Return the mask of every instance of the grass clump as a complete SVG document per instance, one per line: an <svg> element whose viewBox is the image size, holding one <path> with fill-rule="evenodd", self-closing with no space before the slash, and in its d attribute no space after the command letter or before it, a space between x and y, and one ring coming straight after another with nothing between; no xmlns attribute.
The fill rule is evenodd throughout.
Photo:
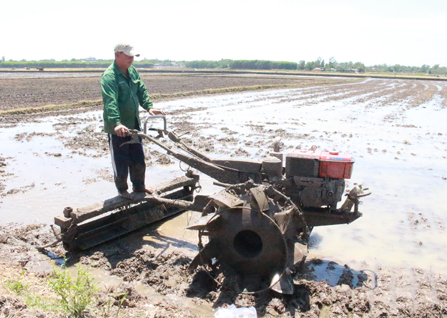
<svg viewBox="0 0 447 318"><path fill-rule="evenodd" d="M23 282L22 283L22 278L25 273L25 271L22 271L22 272L19 279L11 279L7 281L6 282L7 287L16 294L21 295L25 294L27 292L29 285Z"/></svg>
<svg viewBox="0 0 447 318"><path fill-rule="evenodd" d="M15 317L15 314L23 310L27 310L29 315L36 312L32 310L43 310L50 317L62 317L79 318L88 316L92 317L113 318L124 317L127 315L122 312L127 305L127 300L128 292L114 292L114 289L109 288L101 292L87 270L87 269L80 266L77 267L77 273L73 274L66 270L54 267L51 273L47 274L46 277L38 276L25 270L21 272L14 272L9 270L7 273L1 273L2 267L0 266L0 295L7 295L5 301L15 310L5 317ZM0 305L0 318L4 314ZM11 296L9 291L18 296L18 297ZM1 279L3 277L7 279Z"/></svg>
<svg viewBox="0 0 447 318"><path fill-rule="evenodd" d="M48 281L52 290L61 297L61 304L64 311L70 315L76 317L82 317L87 307L96 301L94 296L97 290L98 290L90 276L85 269L80 266L79 265L76 278L72 277L67 270L61 270L53 269L53 275L48 278Z"/></svg>
<svg viewBox="0 0 447 318"><path fill-rule="evenodd" d="M59 301L47 295L40 295L41 290L37 291L36 287L40 284L30 277L29 273L24 269L17 278L9 278L6 282L6 286L9 290L23 298L27 306L31 308L37 308L57 313L63 311Z"/></svg>
<svg viewBox="0 0 447 318"><path fill-rule="evenodd" d="M100 310L100 317L108 318L113 317L117 318L120 317L120 312L128 294L126 292L122 293L109 293L107 296L107 300L103 301L99 306ZM117 310L113 313L114 312L113 307L114 307L117 306Z"/></svg>

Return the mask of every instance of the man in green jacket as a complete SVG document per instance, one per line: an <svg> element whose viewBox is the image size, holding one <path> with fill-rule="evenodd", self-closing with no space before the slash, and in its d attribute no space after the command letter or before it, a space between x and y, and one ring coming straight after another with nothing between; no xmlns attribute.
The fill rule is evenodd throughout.
<svg viewBox="0 0 447 318"><path fill-rule="evenodd" d="M126 198L129 198L127 179L130 171L130 179L132 183L134 192L140 192L153 193L152 189L145 186L145 172L146 168L142 144L130 143L132 144L122 144L132 139L129 135L129 129L134 129L141 130L141 124L139 116L139 105L147 110L150 115L166 115L163 111L154 109L146 88L137 71L132 65L135 56L139 56L131 45L126 43L120 43L115 46L115 62L102 74L101 82L104 110L103 114L104 122L104 131L108 134L109 146L111 153L115 182L119 195Z"/></svg>

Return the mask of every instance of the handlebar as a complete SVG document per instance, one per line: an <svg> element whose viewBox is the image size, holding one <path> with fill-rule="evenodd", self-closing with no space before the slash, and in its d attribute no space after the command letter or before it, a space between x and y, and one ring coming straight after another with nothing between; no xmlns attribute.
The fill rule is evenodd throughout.
<svg viewBox="0 0 447 318"><path fill-rule="evenodd" d="M144 133L147 134L147 124L150 119L163 118L164 123L164 127L163 131L166 132L167 132L167 127L166 116L164 115L149 115L146 119L144 123Z"/></svg>

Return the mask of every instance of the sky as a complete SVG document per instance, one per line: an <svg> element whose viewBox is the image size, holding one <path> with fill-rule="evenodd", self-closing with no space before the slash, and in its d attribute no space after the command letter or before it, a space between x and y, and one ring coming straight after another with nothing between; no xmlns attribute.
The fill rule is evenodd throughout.
<svg viewBox="0 0 447 318"><path fill-rule="evenodd" d="M379 64L417 66L425 64L447 66L447 0L276 0L272 1L256 0L132 0L81 0L71 1L49 0L9 0L2 3L0 25L0 58L4 56L6 60L77 59L92 57L99 59L114 59L113 47L119 42L130 42L140 53L142 58L180 61L233 59L285 61L296 62L301 60L313 61L320 57L326 61L333 57L338 62L361 62L368 66Z"/></svg>

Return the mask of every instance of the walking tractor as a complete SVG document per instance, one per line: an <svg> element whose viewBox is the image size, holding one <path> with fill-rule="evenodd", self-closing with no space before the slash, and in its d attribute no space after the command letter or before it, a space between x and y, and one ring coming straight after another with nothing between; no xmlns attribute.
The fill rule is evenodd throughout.
<svg viewBox="0 0 447 318"><path fill-rule="evenodd" d="M199 252L190 265L191 270L200 265L210 268L224 267L237 275L241 288L254 292L266 286L278 292L288 294L293 292L292 273L299 270L307 255L309 236L314 227L350 223L362 216L359 210L360 198L372 193L358 184L346 192L346 199L339 205L345 193L345 179L351 178L355 158L347 154L317 151L316 146L307 151L295 150L285 153L280 152L280 138L273 140L273 150L268 157L262 160L212 159L188 145L175 132L167 130L165 116L148 116L144 124L144 132L131 130L132 142L150 141L161 147L171 156L189 165L186 175L155 187L154 194L132 193L132 199L115 197L87 207L74 209L70 207L64 208L64 215L55 218L55 224L61 227L61 239L66 250L84 250L123 235L136 229L187 210L201 212L201 218L187 229L198 231ZM209 195L194 194L199 185L199 175L197 170L216 180L214 184L222 187L222 191ZM147 128L149 119L163 119L163 129ZM161 143L160 138L169 137L170 142ZM158 137L149 136L150 131L158 132Z"/></svg>

